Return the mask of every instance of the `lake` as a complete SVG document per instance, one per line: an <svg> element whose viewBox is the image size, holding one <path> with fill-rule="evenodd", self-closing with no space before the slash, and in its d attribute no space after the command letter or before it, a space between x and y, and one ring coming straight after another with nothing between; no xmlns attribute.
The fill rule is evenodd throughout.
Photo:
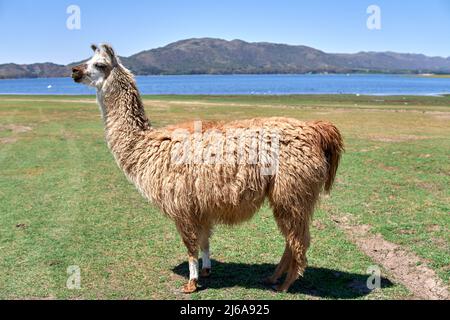
<svg viewBox="0 0 450 320"><path fill-rule="evenodd" d="M380 95L437 95L450 93L450 78L437 78L402 75L379 75L346 74L342 75L193 75L171 76L137 76L137 82L142 94L357 94ZM70 78L40 78L36 79L12 79L0 80L0 94L69 94L73 95L86 94L94 94L95 90L79 84L75 84Z"/></svg>

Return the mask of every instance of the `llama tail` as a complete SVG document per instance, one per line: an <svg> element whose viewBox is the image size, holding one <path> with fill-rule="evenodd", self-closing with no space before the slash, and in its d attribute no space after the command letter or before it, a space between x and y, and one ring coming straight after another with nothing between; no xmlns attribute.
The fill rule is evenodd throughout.
<svg viewBox="0 0 450 320"><path fill-rule="evenodd" d="M340 160L341 156L344 151L343 139L338 129L334 125L329 122L322 121L318 121L313 123L319 136L320 143L328 164L328 172L324 187L325 192L329 193L333 185Z"/></svg>

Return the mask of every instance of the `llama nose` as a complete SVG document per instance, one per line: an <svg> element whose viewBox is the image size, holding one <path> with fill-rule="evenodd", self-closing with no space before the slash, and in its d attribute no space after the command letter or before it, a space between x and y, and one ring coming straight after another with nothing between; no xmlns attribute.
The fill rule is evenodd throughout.
<svg viewBox="0 0 450 320"><path fill-rule="evenodd" d="M80 66L76 66L72 68L72 78L73 78L75 82L80 82L83 76L82 68Z"/></svg>

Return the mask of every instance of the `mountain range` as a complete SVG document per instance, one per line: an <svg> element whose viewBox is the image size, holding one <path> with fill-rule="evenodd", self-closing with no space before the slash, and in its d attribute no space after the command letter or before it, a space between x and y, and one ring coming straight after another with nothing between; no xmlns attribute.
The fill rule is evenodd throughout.
<svg viewBox="0 0 450 320"><path fill-rule="evenodd" d="M450 58L436 57L430 57L420 54L409 54L390 52L361 52L352 54L328 53L310 47L299 45L291 45L262 42L251 43L240 40L229 41L220 39L208 38L195 38L175 42L159 48L143 51L127 57L121 57L121 62L136 75L198 74L276 74L329 73L450 73ZM38 63L25 65L11 63L5 64L0 64L0 79L15 78L60 77L70 76L70 67L78 63L73 63L66 65L62 65L51 63Z"/></svg>

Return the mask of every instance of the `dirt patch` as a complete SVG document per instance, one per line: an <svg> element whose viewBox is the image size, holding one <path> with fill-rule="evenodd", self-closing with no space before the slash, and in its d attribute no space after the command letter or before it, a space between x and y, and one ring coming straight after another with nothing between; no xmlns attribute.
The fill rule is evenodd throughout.
<svg viewBox="0 0 450 320"><path fill-rule="evenodd" d="M10 125L0 125L0 131L10 131L14 133L22 133L27 132L32 130L32 128L28 126L24 126L20 125L8 124Z"/></svg>
<svg viewBox="0 0 450 320"><path fill-rule="evenodd" d="M314 228L319 229L317 230L322 230L326 228L326 225L325 225L319 221L317 220L313 220L312 224Z"/></svg>
<svg viewBox="0 0 450 320"><path fill-rule="evenodd" d="M7 144L14 143L19 139L15 138L9 137L3 137L5 138L0 138L0 144Z"/></svg>
<svg viewBox="0 0 450 320"><path fill-rule="evenodd" d="M387 142L391 143L402 142L412 141L428 139L426 137L413 135L399 135L397 136L371 136L370 135L369 140L373 141L382 142Z"/></svg>
<svg viewBox="0 0 450 320"><path fill-rule="evenodd" d="M389 166L386 165L381 163L382 164L378 164L378 168L379 168L385 171L395 171L399 169L397 167Z"/></svg>
<svg viewBox="0 0 450 320"><path fill-rule="evenodd" d="M417 256L398 245L387 241L380 234L374 235L369 232L371 228L369 225L357 225L346 215L333 218L339 228L343 230L350 239L366 254L379 264L391 275L393 280L401 283L413 293L415 298L422 299L444 300L450 297L446 286L433 270L426 266L425 262Z"/></svg>
<svg viewBox="0 0 450 320"><path fill-rule="evenodd" d="M359 152L364 153L374 151L380 149L380 147L379 146L375 146L373 147L368 148L364 148L360 150L359 151Z"/></svg>
<svg viewBox="0 0 450 320"><path fill-rule="evenodd" d="M51 295L47 296L39 297L34 296L28 297L12 298L12 300L56 300L57 298L55 296Z"/></svg>
<svg viewBox="0 0 450 320"><path fill-rule="evenodd" d="M19 134L27 132L32 130L32 128L28 126L18 125L13 124L10 124L6 125L0 125L0 132L3 131L8 131L13 133L14 134ZM16 137L2 137L4 138L0 138L0 144L9 144L17 142L18 138Z"/></svg>
<svg viewBox="0 0 450 320"><path fill-rule="evenodd" d="M401 234L408 235L412 235L416 234L416 231L412 229L403 229L399 230L400 235Z"/></svg>
<svg viewBox="0 0 450 320"><path fill-rule="evenodd" d="M430 225L426 227L426 230L429 232L438 232L442 229L441 228L439 225L435 224L431 225Z"/></svg>
<svg viewBox="0 0 450 320"><path fill-rule="evenodd" d="M434 118L438 120L450 120L450 115L449 113L445 113L443 112L441 113L437 113L433 115Z"/></svg>
<svg viewBox="0 0 450 320"><path fill-rule="evenodd" d="M438 246L443 248L447 248L447 242L444 240L440 238L434 238L436 237L432 238L433 243L434 243Z"/></svg>
<svg viewBox="0 0 450 320"><path fill-rule="evenodd" d="M422 189L426 191L435 191L439 189L435 184L426 182L420 182L416 183L416 185L417 187Z"/></svg>
<svg viewBox="0 0 450 320"><path fill-rule="evenodd" d="M37 176L43 174L45 170L43 169L45 168L37 167L33 167L35 168L31 168L23 170L23 174L27 176Z"/></svg>

